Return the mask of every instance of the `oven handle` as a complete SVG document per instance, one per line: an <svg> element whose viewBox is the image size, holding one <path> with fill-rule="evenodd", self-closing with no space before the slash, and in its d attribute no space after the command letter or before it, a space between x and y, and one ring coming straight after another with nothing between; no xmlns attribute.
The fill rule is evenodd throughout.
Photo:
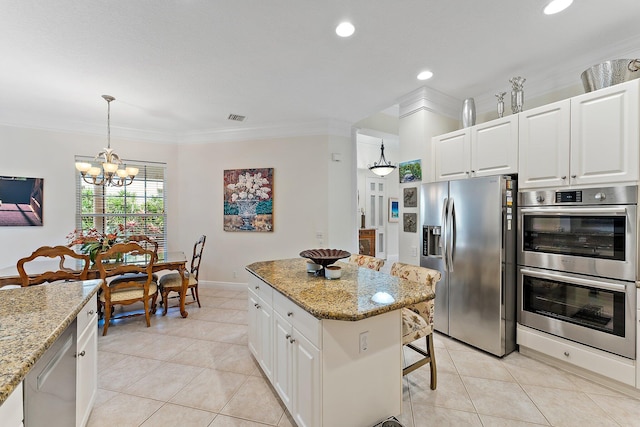
<svg viewBox="0 0 640 427"><path fill-rule="evenodd" d="M610 208L553 208L549 209L531 208L521 208L520 212L524 214L540 214L565 215L569 214L582 215L600 215L604 214L609 215L626 215L628 210L624 207L612 207Z"/></svg>
<svg viewBox="0 0 640 427"><path fill-rule="evenodd" d="M571 277L549 273L534 271L523 268L519 272L527 275L540 278L544 278L558 280L574 284L583 285L600 289L621 292L626 292L626 285L622 284L606 283L586 279Z"/></svg>

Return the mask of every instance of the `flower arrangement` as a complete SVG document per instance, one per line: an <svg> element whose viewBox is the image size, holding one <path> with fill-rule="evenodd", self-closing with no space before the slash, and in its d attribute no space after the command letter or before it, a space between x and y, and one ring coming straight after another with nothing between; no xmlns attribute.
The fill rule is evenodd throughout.
<svg viewBox="0 0 640 427"><path fill-rule="evenodd" d="M71 233L67 235L67 246L80 245L80 252L89 254L91 262L95 262L97 254L107 250L117 243L123 242L127 242L126 232L135 228L138 224L134 221L130 221L125 224L118 224L115 230L107 232L101 232L94 227L86 231L76 229Z"/></svg>
<svg viewBox="0 0 640 427"><path fill-rule="evenodd" d="M247 172L238 176L238 182L228 184L227 187L231 192L230 201L234 203L245 200L252 200L259 201L260 199L267 200L270 196L271 188L266 186L269 182L267 178L263 177L261 172L258 172L253 175Z"/></svg>

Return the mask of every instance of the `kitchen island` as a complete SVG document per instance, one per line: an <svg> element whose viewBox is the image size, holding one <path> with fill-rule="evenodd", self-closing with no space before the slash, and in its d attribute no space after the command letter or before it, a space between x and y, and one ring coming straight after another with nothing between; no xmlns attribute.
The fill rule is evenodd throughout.
<svg viewBox="0 0 640 427"><path fill-rule="evenodd" d="M391 416L400 414L402 409L402 329L401 308L436 297L431 287L353 265L340 262L343 277L332 281L306 272L306 259L299 258L254 263L246 267L251 274L249 278L249 348L298 425L312 427L341 425L357 427L369 427Z"/></svg>
<svg viewBox="0 0 640 427"><path fill-rule="evenodd" d="M33 286L25 288L0 290L0 411L2 406L16 388L21 389L22 382L34 365L56 341L60 336L77 318L80 325L86 325L89 332L96 332L95 323L97 317L94 299L101 280L87 280L89 281L50 284ZM79 315L83 309L88 312L81 320ZM88 329L93 324L95 331Z"/></svg>

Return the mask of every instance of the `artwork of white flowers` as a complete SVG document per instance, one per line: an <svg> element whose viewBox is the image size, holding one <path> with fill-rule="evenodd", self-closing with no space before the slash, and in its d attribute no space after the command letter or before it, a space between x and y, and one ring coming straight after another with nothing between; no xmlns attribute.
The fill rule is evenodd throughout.
<svg viewBox="0 0 640 427"><path fill-rule="evenodd" d="M273 168L262 168L258 169L237 169L224 171L224 231L259 231L268 232L273 231Z"/></svg>

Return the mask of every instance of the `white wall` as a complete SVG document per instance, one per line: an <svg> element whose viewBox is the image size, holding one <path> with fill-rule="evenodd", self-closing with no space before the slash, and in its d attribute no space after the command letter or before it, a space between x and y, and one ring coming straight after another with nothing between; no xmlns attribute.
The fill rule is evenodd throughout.
<svg viewBox="0 0 640 427"><path fill-rule="evenodd" d="M200 234L207 234L207 243L204 251L201 278L221 282L247 282L245 266L256 261L297 257L302 250L327 246L353 251L356 247L355 235L356 225L350 214L355 193L355 185L351 177L354 166L350 139L324 136L306 136L274 139L181 145L178 158L180 175L179 180L180 225L179 247L189 248ZM274 232L223 232L223 171L227 169L260 168L274 168ZM332 162L331 153L341 153L341 162ZM316 238L319 232L323 238Z"/></svg>
<svg viewBox="0 0 640 427"><path fill-rule="evenodd" d="M399 134L400 140L400 161L408 161L421 159L421 164L423 176L423 181L433 180L435 176L431 163L432 156L431 151L431 137L457 129L459 125L459 121L448 118L425 109L419 109L413 113L401 118ZM421 199L418 199L418 208L404 208L402 201L403 189L409 187L420 187L420 181L408 184L400 184L399 196L400 202L399 247L399 261L419 266L420 260L421 234L421 222L419 212ZM416 232L404 232L402 221L404 212L418 214L418 224Z"/></svg>
<svg viewBox="0 0 640 427"><path fill-rule="evenodd" d="M14 266L19 258L30 255L38 246L66 244L66 237L75 227L75 178L74 155L93 156L106 145L106 136L88 135L0 126L0 138L2 149L0 157L0 175L44 178L43 199L43 227L0 227L0 268ZM167 208L169 217L168 232L169 249L179 249L174 243L179 231L180 222L174 220L178 215L177 203L170 203L177 192L175 161L177 148L173 145L116 139L112 137L112 148L126 159L166 162L169 185L167 189L169 204Z"/></svg>

